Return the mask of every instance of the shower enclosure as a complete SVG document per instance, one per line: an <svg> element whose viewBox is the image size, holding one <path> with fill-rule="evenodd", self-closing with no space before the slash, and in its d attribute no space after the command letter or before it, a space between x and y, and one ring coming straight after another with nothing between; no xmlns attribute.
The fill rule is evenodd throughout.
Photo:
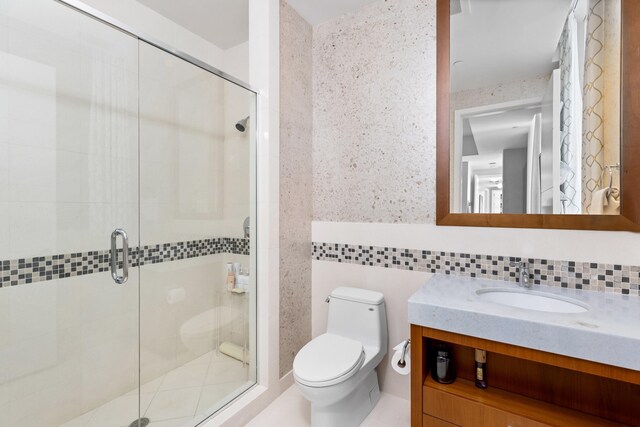
<svg viewBox="0 0 640 427"><path fill-rule="evenodd" d="M2 0L0 10L0 426L91 426L196 425L252 386L256 379L256 239L256 149L256 93L206 65L118 26L53 0ZM243 285L227 284L227 265ZM244 131L235 128L242 120Z"/></svg>

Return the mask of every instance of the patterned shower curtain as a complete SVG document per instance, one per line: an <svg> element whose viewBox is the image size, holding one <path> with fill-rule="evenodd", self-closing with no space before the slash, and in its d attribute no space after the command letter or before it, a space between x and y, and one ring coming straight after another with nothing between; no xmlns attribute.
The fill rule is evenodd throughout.
<svg viewBox="0 0 640 427"><path fill-rule="evenodd" d="M559 45L561 80L561 100L562 104L561 117L561 152L560 183L561 203L563 207L563 213L572 214L581 214L581 193L582 187L580 181L581 177L582 125L582 88L580 82L580 68L577 24L575 15L572 11L566 20Z"/></svg>
<svg viewBox="0 0 640 427"><path fill-rule="evenodd" d="M593 192L599 189L599 181L605 165L604 154L604 97L605 89L604 66L605 61L604 54L604 0L589 0L589 11L586 24L586 38L583 95L583 127L582 150L582 205L584 213L590 213L592 196Z"/></svg>

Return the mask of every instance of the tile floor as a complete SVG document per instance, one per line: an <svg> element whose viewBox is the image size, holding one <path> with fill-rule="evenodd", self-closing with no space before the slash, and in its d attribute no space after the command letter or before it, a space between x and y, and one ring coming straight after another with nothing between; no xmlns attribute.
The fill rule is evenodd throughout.
<svg viewBox="0 0 640 427"><path fill-rule="evenodd" d="M310 405L301 394L294 384L283 393L273 402L245 426L248 427L310 427ZM381 393L381 397L377 405L361 425L361 427L410 427L410 401L385 393Z"/></svg>
<svg viewBox="0 0 640 427"><path fill-rule="evenodd" d="M196 415L201 415L228 396L237 394L236 390L246 385L248 380L248 368L242 366L241 362L222 354L216 355L214 350L142 386L140 397L141 412L151 421L148 427L182 427L195 425ZM137 414L138 402L137 390L134 390L60 426L62 427L128 427Z"/></svg>

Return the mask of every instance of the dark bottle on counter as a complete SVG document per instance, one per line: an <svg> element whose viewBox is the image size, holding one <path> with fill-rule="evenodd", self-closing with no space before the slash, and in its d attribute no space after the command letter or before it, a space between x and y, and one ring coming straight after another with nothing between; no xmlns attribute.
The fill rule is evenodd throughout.
<svg viewBox="0 0 640 427"><path fill-rule="evenodd" d="M476 370L475 377L475 383L476 387L483 389L487 388L486 373L486 351L478 349L475 349L475 366Z"/></svg>
<svg viewBox="0 0 640 427"><path fill-rule="evenodd" d="M456 375L455 365L453 359L450 348L441 347L436 349L432 371L432 378L437 382L444 384L449 384L455 381Z"/></svg>

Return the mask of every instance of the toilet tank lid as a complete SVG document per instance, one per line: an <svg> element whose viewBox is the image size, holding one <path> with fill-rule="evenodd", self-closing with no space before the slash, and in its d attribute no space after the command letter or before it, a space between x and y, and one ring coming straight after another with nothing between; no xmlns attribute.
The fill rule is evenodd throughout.
<svg viewBox="0 0 640 427"><path fill-rule="evenodd" d="M368 304L378 305L384 302L384 295L379 292L363 289L347 287L340 287L333 290L330 297Z"/></svg>

